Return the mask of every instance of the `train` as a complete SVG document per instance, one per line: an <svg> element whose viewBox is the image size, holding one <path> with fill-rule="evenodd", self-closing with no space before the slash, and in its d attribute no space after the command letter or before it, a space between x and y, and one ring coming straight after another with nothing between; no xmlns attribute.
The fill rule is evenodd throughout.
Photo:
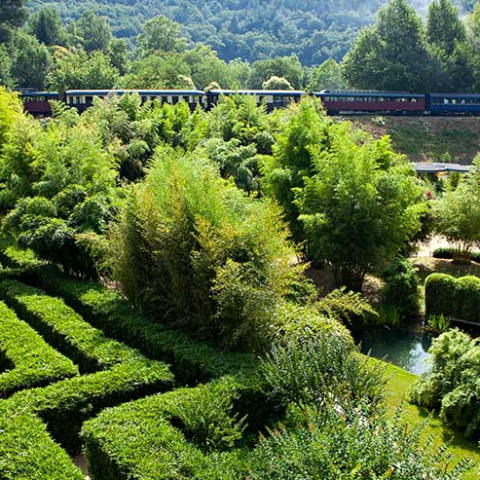
<svg viewBox="0 0 480 480"><path fill-rule="evenodd" d="M18 92L24 103L25 110L37 116L51 116L51 100L62 101L82 112L93 104L95 98L105 98L111 95L138 94L143 102L156 100L161 103L175 104L184 101L193 109L199 106L208 111L218 103L222 96L241 95L255 96L257 104L264 104L268 111L288 106L292 102L299 102L306 94L320 99L329 115L369 114L384 115L428 115L433 116L480 115L480 94L454 93L433 93L417 94L397 92L362 91L333 91L309 92L298 90L211 90L206 92L199 90L68 90L62 96L57 92L40 92L30 91Z"/></svg>

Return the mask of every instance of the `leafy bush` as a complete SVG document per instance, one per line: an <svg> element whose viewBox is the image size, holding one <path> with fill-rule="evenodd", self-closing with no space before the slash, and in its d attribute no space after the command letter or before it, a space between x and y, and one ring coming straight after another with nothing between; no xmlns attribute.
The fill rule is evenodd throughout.
<svg viewBox="0 0 480 480"><path fill-rule="evenodd" d="M40 419L28 412L15 410L5 402L0 402L0 430L2 434L0 438L0 479L5 480L84 480L83 474L73 463L66 452L50 437L45 425Z"/></svg>
<svg viewBox="0 0 480 480"><path fill-rule="evenodd" d="M144 184L132 189L128 204L122 213L119 224L111 238L113 278L118 281L127 297L135 304L153 313L159 322L168 323L183 329L200 338L209 340L224 348L260 349L269 340L275 310L299 279L304 267L292 265L295 250L287 239L288 233L280 218L280 212L271 202L251 199L233 185L221 178L213 165L201 159L177 158L172 152L160 150Z"/></svg>
<svg viewBox="0 0 480 480"><path fill-rule="evenodd" d="M38 333L33 330L29 325L17 318L15 314L0 302L0 357L6 357L1 359L0 391L0 397L5 397L19 390L49 384L78 374L78 368L69 360L49 346Z"/></svg>
<svg viewBox="0 0 480 480"><path fill-rule="evenodd" d="M69 452L78 453L81 445L78 435L82 424L86 419L90 418L106 407L112 406L153 393L170 388L174 379L166 365L159 362L149 361L144 361L117 365L110 370L77 377L59 382L43 388L24 390L13 395L6 402L17 412L27 411L38 415L47 424L49 431L56 441L60 442Z"/></svg>
<svg viewBox="0 0 480 480"><path fill-rule="evenodd" d="M382 296L384 302L393 306L398 310L401 317L416 315L419 311L419 283L417 274L417 270L408 258L397 258L390 266L385 269L382 275L385 282L385 286L382 290Z"/></svg>
<svg viewBox="0 0 480 480"><path fill-rule="evenodd" d="M478 380L480 376L480 344L478 339L473 339L457 329L452 329L434 340L430 350L432 367L431 372L424 375L414 387L410 395L410 402L432 409L439 409L441 418L451 425L465 432L466 436L480 438L480 412L478 408L480 400L480 391L478 387Z"/></svg>
<svg viewBox="0 0 480 480"><path fill-rule="evenodd" d="M100 329L108 331L111 336L136 347L148 357L172 362L172 368L178 381L184 384L194 384L230 373L250 372L255 364L253 355L221 352L210 346L193 340L186 335L153 322L151 318L133 307L123 296L95 282L68 278L52 269L40 271L36 281L41 283L42 287L52 294L62 296L66 302L87 318Z"/></svg>
<svg viewBox="0 0 480 480"><path fill-rule="evenodd" d="M119 363L132 362L137 362L145 359L141 353L105 336L102 332L93 327L60 299L48 296L42 290L31 287L16 281L6 280L0 286L0 290L6 301L17 309L25 319L29 321L34 327L50 343L74 360L79 365L82 372L93 372L99 369L107 369Z"/></svg>
<svg viewBox="0 0 480 480"><path fill-rule="evenodd" d="M398 480L426 479L431 480L462 480L464 472L472 467L471 462L461 461L455 468L449 469L451 458L445 446L432 453L430 443L420 442L420 431L408 432L399 415L392 421L378 415L373 418L365 417L360 405L356 415L345 415L341 409L330 409L321 425L311 422L306 426L292 431L281 427L272 432L268 437L262 438L259 445L249 460L248 477L252 480L267 480L286 479L290 480L317 479L325 480L376 479L392 478Z"/></svg>
<svg viewBox="0 0 480 480"><path fill-rule="evenodd" d="M476 323L480 323L480 278L473 276L468 276L457 278L443 274L433 274L426 278L425 284L426 306L427 316L443 314L445 316L472 322Z"/></svg>
<svg viewBox="0 0 480 480"><path fill-rule="evenodd" d="M332 408L341 408L351 403L366 401L372 409L377 406L384 386L383 373L378 366L372 367L371 363L357 355L350 342L342 336L326 334L305 340L292 338L284 345L275 345L262 362L260 371L265 383L288 404L296 405L307 419L311 414L317 419Z"/></svg>

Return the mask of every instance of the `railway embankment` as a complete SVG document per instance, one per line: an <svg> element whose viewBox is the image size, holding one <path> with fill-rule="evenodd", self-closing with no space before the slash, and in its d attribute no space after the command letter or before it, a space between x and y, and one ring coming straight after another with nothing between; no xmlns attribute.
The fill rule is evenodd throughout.
<svg viewBox="0 0 480 480"><path fill-rule="evenodd" d="M470 164L480 150L480 117L414 117L392 116L349 116L347 119L362 127L376 137L380 137L384 135L390 135L393 144L396 151L407 154L412 161L421 162L425 161Z"/></svg>

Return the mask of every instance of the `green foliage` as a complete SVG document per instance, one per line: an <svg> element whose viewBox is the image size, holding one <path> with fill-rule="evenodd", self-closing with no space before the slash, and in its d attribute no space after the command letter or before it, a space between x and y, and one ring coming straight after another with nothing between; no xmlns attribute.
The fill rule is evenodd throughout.
<svg viewBox="0 0 480 480"><path fill-rule="evenodd" d="M142 33L138 36L138 52L144 57L148 56L157 52L165 53L174 52L183 52L186 48L187 43L186 38L180 35L180 25L168 19L166 16L161 15L146 22L142 29Z"/></svg>
<svg viewBox="0 0 480 480"><path fill-rule="evenodd" d="M376 26L362 31L356 40L354 46L345 59L345 74L349 84L361 89L375 88L380 90L395 91L410 91L415 92L428 90L426 87L428 79L429 58L424 40L424 30L420 19L406 0L392 0L379 11Z"/></svg>
<svg viewBox="0 0 480 480"><path fill-rule="evenodd" d="M387 478L402 480L410 480L420 478L435 480L462 480L464 472L472 468L471 462L465 461L450 469L451 456L444 445L437 451L431 451L429 440L422 441L418 430L409 433L398 413L393 422L377 415L372 418L366 417L361 406L357 406L357 414L347 415L341 409L331 409L325 413L322 424L311 422L305 427L294 430L289 430L281 426L273 431L268 437L261 439L259 446L252 456L248 477L254 480L274 480L280 478L287 480L319 479L326 480L374 479Z"/></svg>
<svg viewBox="0 0 480 480"><path fill-rule="evenodd" d="M82 45L87 52L100 51L107 53L109 45L112 39L112 31L104 17L97 16L93 11L85 11L79 19L76 25L77 33L82 40ZM89 88L94 88L90 86Z"/></svg>
<svg viewBox="0 0 480 480"><path fill-rule="evenodd" d="M0 440L0 454L1 476L2 480L64 480L84 480L83 474L73 463L66 452L56 443L51 438L44 423L34 415L25 411L17 411L3 401L0 405L0 429L2 433Z"/></svg>
<svg viewBox="0 0 480 480"><path fill-rule="evenodd" d="M146 480L158 478L160 471L163 478L183 478L230 479L239 478L240 472L236 469L242 464L236 460L235 452L229 452L242 435L243 428L233 413L234 403L239 394L237 384L226 378L211 384L190 389L181 389L129 403L103 412L96 418L87 422L82 430L87 458L92 466L91 473L99 478L123 480L135 475ZM237 475L231 475L232 467Z"/></svg>
<svg viewBox="0 0 480 480"><path fill-rule="evenodd" d="M437 233L444 236L454 245L457 250L468 251L473 247L480 245L480 159L477 158L474 163L474 168L460 183L456 189L447 191L443 196L434 202L433 207L433 212L435 220L435 226Z"/></svg>
<svg viewBox="0 0 480 480"><path fill-rule="evenodd" d="M426 278L425 286L426 308L427 315L438 315L442 314L445 316L468 321L475 323L480 323L480 278L473 276L467 276L456 279L455 277L443 274L433 274Z"/></svg>
<svg viewBox="0 0 480 480"><path fill-rule="evenodd" d="M304 340L293 337L284 344L274 345L271 350L261 362L260 370L264 383L287 404L295 405L307 419L311 415L316 421L333 408L344 409L348 405L367 400L371 408L376 408L380 399L383 385L382 373L377 367L371 368L368 363L357 355L348 339L342 336L323 334Z"/></svg>
<svg viewBox="0 0 480 480"><path fill-rule="evenodd" d="M11 75L15 78L17 86L23 88L32 88L38 90L44 90L46 86L46 81L47 73L52 63L52 59L48 48L44 45L38 42L35 37L19 32L14 36L14 47L11 52Z"/></svg>
<svg viewBox="0 0 480 480"><path fill-rule="evenodd" d="M446 318L445 318L443 314L439 315L433 315L429 316L427 324L428 329L438 334L444 333L451 328L451 322Z"/></svg>
<svg viewBox="0 0 480 480"><path fill-rule="evenodd" d="M329 127L329 148L321 144L310 149L313 155L308 178L304 179L305 187L297 190L295 203L298 209L308 243L308 251L312 258L325 263L332 269L337 286L345 286L354 291L361 291L364 276L375 268L393 259L421 228L421 217L423 209L422 185L415 179L413 171L404 158L393 153L388 138L373 142L366 140L360 146L350 134L350 126L346 123Z"/></svg>
<svg viewBox="0 0 480 480"><path fill-rule="evenodd" d="M410 399L413 403L430 408L440 409L440 417L452 426L465 432L466 436L478 438L480 434L480 416L478 410L479 394L478 387L480 348L478 340L474 339L457 329L452 329L435 339L430 349L432 367L431 372L422 377L410 393Z"/></svg>
<svg viewBox="0 0 480 480"><path fill-rule="evenodd" d="M393 306L398 310L402 318L415 315L419 313L419 282L417 274L417 270L413 265L408 258L397 257L393 263L386 268L382 274L385 284L382 290L382 296L384 302Z"/></svg>
<svg viewBox="0 0 480 480"><path fill-rule="evenodd" d="M3 400L17 412L30 412L36 414L46 423L53 438L71 453L79 453L81 445L79 437L80 427L85 420L94 416L102 409L170 388L173 380L173 376L166 365L159 362L142 361L117 365L109 370L61 381L46 387L26 390L16 393L7 400Z"/></svg>
<svg viewBox="0 0 480 480"><path fill-rule="evenodd" d="M90 54L81 49L75 52L67 52L62 54L57 58L54 66L49 73L48 78L48 82L52 89L60 92L64 92L69 89L112 89L117 83L119 79L119 71L112 64L109 56L100 51L95 51Z"/></svg>
<svg viewBox="0 0 480 480"><path fill-rule="evenodd" d="M295 89L299 89L303 83L303 73L301 64L297 56L293 55L289 57L281 57L265 60L259 60L253 63L252 70L249 82L251 88L256 89L262 89L264 84L271 80L274 77L280 77L285 80Z"/></svg>
<svg viewBox="0 0 480 480"><path fill-rule="evenodd" d="M24 247L33 249L41 258L61 263L69 273L96 276L93 259L102 252L101 236L105 231L107 223L114 215L118 194L114 189L116 173L112 157L102 144L99 125L89 124L87 118L80 118L68 110L44 128L36 121L24 115L18 115L10 128L9 141L4 146L0 162L0 176L2 183L0 190L0 207L7 216L2 226L4 232L12 236Z"/></svg>
<svg viewBox="0 0 480 480"><path fill-rule="evenodd" d="M166 360L172 364L172 368L178 381L183 384L196 383L219 377L226 374L249 372L255 367L252 355L220 352L217 349L191 339L186 335L154 322L151 318L135 309L123 296L95 282L71 279L50 270L42 272L38 280L44 288L54 295L60 295L74 308L98 328L109 332L109 335L136 347L150 358Z"/></svg>
<svg viewBox="0 0 480 480"><path fill-rule="evenodd" d="M28 16L28 12L24 0L3 0L0 6L0 43L8 43L17 28L21 27L27 18Z"/></svg>
<svg viewBox="0 0 480 480"><path fill-rule="evenodd" d="M334 290L316 302L314 306L321 313L333 319L340 320L345 323L352 324L356 319L375 318L378 314L367 299L358 292L346 291L345 287Z"/></svg>
<svg viewBox="0 0 480 480"><path fill-rule="evenodd" d="M18 319L15 314L0 302L0 362L1 366L0 385L0 397L7 397L16 391L52 383L78 374L78 368L69 360L50 347L29 325Z"/></svg>
<svg viewBox="0 0 480 480"><path fill-rule="evenodd" d="M264 178L264 189L267 194L274 197L283 208L290 225L293 237L297 241L304 240L302 225L298 219L299 213L298 206L294 203L296 189L302 188L305 183L305 178L311 174L312 166L312 157L311 148L315 145L324 145L327 149L330 141L329 130L331 122L324 117L322 108L319 102L312 98L308 97L301 100L299 105L292 106L286 122L277 137L273 157L265 159L262 171Z"/></svg>
<svg viewBox="0 0 480 480"><path fill-rule="evenodd" d="M223 347L257 348L268 341L272 326L273 312L298 278L303 267L291 266L291 259L295 252L289 242L277 208L268 201L255 201L221 178L212 164L201 159L190 157L178 158L169 150L159 150L145 183L132 189L129 201L121 216L119 225L111 239L113 276L120 284L123 291L131 301L155 313L159 321L173 324L205 339L213 340Z"/></svg>
<svg viewBox="0 0 480 480"><path fill-rule="evenodd" d="M480 252L476 251L471 252L459 251L457 249L449 247L442 247L434 250L432 254L433 258L448 259L453 259L456 257L461 257L469 259L477 263L480 263Z"/></svg>
<svg viewBox="0 0 480 480"><path fill-rule="evenodd" d="M267 90L293 90L293 88L290 82L285 78L284 77L272 76L262 84L262 89Z"/></svg>
<svg viewBox="0 0 480 480"><path fill-rule="evenodd" d="M330 58L314 69L313 69L308 86L308 90L311 91L316 92L324 90L339 90L346 89L347 83L343 75L342 66L333 59Z"/></svg>
<svg viewBox="0 0 480 480"><path fill-rule="evenodd" d="M49 297L41 290L28 286L16 281L4 281L0 287L1 291L7 302L16 308L48 342L74 360L79 366L82 372L92 372L102 369L107 369L119 363L137 362L145 359L139 352L130 348L123 344L108 338L101 332L85 321L59 298Z"/></svg>
<svg viewBox="0 0 480 480"><path fill-rule="evenodd" d="M27 26L27 30L36 37L39 42L47 46L63 45L66 41L66 32L64 31L60 17L56 9L47 7L31 15L30 15Z"/></svg>

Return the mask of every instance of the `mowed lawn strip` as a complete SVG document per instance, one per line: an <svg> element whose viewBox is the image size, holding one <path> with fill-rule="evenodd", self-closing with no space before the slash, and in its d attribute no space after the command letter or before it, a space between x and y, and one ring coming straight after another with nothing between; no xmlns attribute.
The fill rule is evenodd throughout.
<svg viewBox="0 0 480 480"><path fill-rule="evenodd" d="M464 475L465 480L478 480L480 477L480 450L478 445L475 441L467 439L459 432L455 432L448 428L436 415L431 413L426 409L412 405L407 402L407 395L411 387L419 380L419 376L406 371L396 366L386 362L382 362L386 367L386 375L388 379L386 387L386 393L387 415L393 417L401 405L402 411L402 418L408 425L411 431L417 427L421 427L425 424L422 434L422 438L426 440L432 435L433 441L428 447L433 450L439 448L443 442L450 443L449 450L454 456L456 461L465 458L471 459L478 466ZM371 361L376 362L380 361L372 358Z"/></svg>

